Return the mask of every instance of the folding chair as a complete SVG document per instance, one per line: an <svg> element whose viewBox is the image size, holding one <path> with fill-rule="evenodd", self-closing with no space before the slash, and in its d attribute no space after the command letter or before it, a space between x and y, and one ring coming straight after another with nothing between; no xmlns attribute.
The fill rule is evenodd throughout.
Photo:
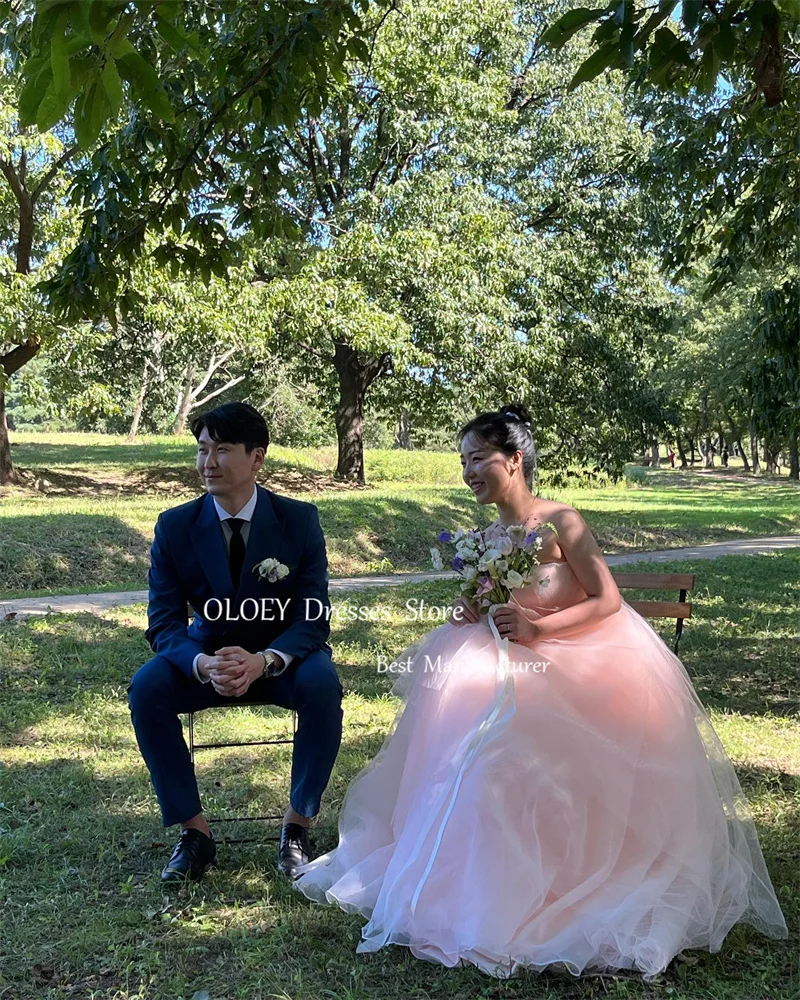
<svg viewBox="0 0 800 1000"><path fill-rule="evenodd" d="M296 711L292 711L292 734L290 738L282 738L263 740L239 741L216 743L197 743L195 737L195 713L188 713L188 743L191 760L194 766L196 752L201 750L239 747L262 746L289 744L293 746L297 729ZM236 816L220 815L207 817L208 823L228 823L273 822L284 820L282 814L259 816ZM279 833L259 838L236 838L226 837L221 840L225 843L246 843L265 840L280 840L280 831ZM222 705L202 710L205 712L240 707L231 705ZM270 703L248 702L245 707L256 707Z"/></svg>

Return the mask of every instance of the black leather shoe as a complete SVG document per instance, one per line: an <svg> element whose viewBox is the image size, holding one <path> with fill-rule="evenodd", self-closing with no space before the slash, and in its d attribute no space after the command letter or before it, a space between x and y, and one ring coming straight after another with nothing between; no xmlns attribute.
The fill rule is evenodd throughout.
<svg viewBox="0 0 800 1000"><path fill-rule="evenodd" d="M295 823L289 823L282 826L280 843L278 868L283 874L292 879L297 878L297 869L313 859L307 828Z"/></svg>
<svg viewBox="0 0 800 1000"><path fill-rule="evenodd" d="M217 852L215 841L210 837L196 829L187 829L182 832L179 840L167 865L163 870L161 876L163 882L174 882L190 880L199 880L215 863Z"/></svg>

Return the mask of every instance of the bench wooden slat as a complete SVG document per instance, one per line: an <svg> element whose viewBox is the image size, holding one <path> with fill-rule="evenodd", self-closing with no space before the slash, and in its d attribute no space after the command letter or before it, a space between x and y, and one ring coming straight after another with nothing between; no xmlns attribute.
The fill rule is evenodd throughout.
<svg viewBox="0 0 800 1000"><path fill-rule="evenodd" d="M648 589L666 589L689 590L694 589L696 578L695 574L661 573L635 573L617 572L611 571L618 587L623 588Z"/></svg>
<svg viewBox="0 0 800 1000"><path fill-rule="evenodd" d="M687 619L692 616L692 603L684 602L654 601L628 601L629 605L642 616L648 618L664 618Z"/></svg>

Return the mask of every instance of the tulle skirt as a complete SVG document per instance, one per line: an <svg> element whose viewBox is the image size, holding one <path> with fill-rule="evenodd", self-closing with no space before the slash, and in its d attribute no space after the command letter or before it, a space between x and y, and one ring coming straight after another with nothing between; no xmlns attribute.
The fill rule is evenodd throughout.
<svg viewBox="0 0 800 1000"><path fill-rule="evenodd" d="M350 785L339 817L339 847L305 866L295 884L307 897L368 917L357 951L373 952L388 944L407 945L415 956L448 966L472 963L491 975L508 976L520 968L562 967L577 975L585 970L636 969L650 979L686 947L716 951L735 922L746 921L770 936L785 937L787 933L740 783L682 664L645 621L624 602L619 612L572 637L524 646L507 642L508 665L488 624L439 626L397 657L404 670L393 689L405 700L379 753Z"/></svg>

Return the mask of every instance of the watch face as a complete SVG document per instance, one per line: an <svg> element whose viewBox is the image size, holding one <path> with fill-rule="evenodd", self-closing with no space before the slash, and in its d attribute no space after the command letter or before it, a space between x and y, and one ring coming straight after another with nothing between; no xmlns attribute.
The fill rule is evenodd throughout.
<svg viewBox="0 0 800 1000"><path fill-rule="evenodd" d="M272 653L268 652L264 655L267 662L265 670L265 677L274 677L279 675L285 671L286 667L283 659Z"/></svg>

